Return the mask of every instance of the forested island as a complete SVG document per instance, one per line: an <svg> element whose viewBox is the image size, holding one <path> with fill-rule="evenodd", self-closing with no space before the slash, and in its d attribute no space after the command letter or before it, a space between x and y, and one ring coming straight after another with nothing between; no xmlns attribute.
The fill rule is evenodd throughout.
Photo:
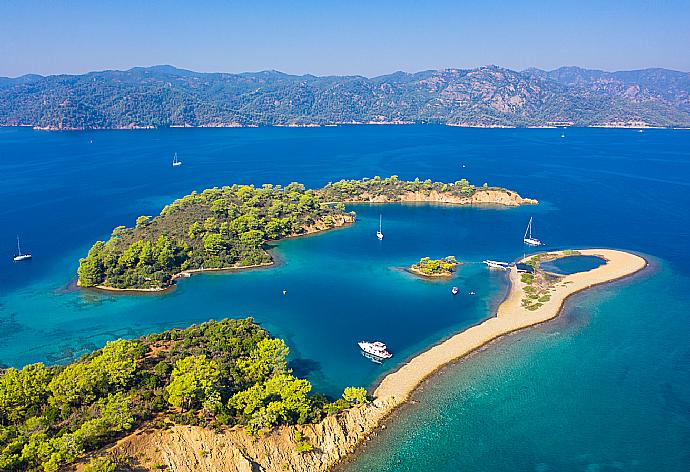
<svg viewBox="0 0 690 472"><path fill-rule="evenodd" d="M355 404L368 402L364 388L346 388L342 398L330 402L323 394L311 392L312 387L309 381L295 377L287 364L288 348L282 340L274 338L250 319L211 321L185 329L175 329L132 340L117 340L71 364L64 366L46 366L41 363L28 365L20 370L9 368L0 374L0 470L34 470L55 471L148 422L158 429L172 423L198 425L221 430L233 425L243 425L250 434L259 434L281 424L301 424L318 422L327 415L336 414ZM85 470L99 471L114 470L117 457L95 459ZM300 452L310 451L311 445L303 438L295 437L295 451Z"/></svg>
<svg viewBox="0 0 690 472"><path fill-rule="evenodd" d="M486 185L478 187L464 179L451 183L416 180L406 181L393 177L338 181L312 191L297 182L284 186L266 184L259 188L251 185L238 185L207 189L199 193L194 192L165 207L157 217L140 216L133 227L120 226L114 229L108 241L99 241L94 244L85 258L81 259L78 272L80 286L130 290L162 290L170 286L176 278L197 271L242 268L271 264L272 258L267 249L267 242L326 230L346 225L355 221L355 213L345 211L345 203L379 202L430 202L460 204L490 204L507 205L534 204L536 200L524 199L512 191Z"/></svg>
<svg viewBox="0 0 690 472"><path fill-rule="evenodd" d="M408 271L423 277L450 277L453 273L456 267L461 264L454 256L448 256L442 259L432 259L428 257L424 257L418 262L409 267Z"/></svg>

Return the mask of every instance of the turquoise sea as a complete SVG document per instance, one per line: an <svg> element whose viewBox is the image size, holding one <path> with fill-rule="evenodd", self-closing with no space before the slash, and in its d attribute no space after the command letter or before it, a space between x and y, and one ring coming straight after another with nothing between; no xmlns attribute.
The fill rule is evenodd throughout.
<svg viewBox="0 0 690 472"><path fill-rule="evenodd" d="M506 280L477 263L484 259L511 260L523 255L522 234L530 216L534 218L534 232L551 247L612 247L642 252L652 263L650 269L635 277L576 296L558 321L503 339L441 374L415 395L417 402L403 409L346 469L350 471L457 470L480 471L689 470L690 457L690 131L570 129L565 139L554 129L497 130L463 129L435 126L344 126L312 129L187 129L50 133L14 128L0 129L0 267L0 364L18 366L31 362L65 362L116 337L128 337L214 318L251 316L290 344L294 371L309 377L317 389L334 396L346 385L371 385L381 376L427 346L490 315L507 291ZM183 281L172 292L162 295L113 295L74 288L75 266L95 239L106 238L114 226L132 224L137 216L157 214L166 203L193 190L235 183L301 183L317 187L335 179L393 175L453 181L464 177L475 183L505 186L542 202L539 206L509 209L416 205L357 205L358 222L350 228L282 242L274 249L277 267L234 274L199 275ZM422 257L454 255L466 262L451 281L422 281L399 269ZM357 339L383 339L396 355L393 360L379 367L358 354ZM11 262L17 233L34 260L19 264ZM384 242L375 238L379 214L383 215ZM184 164L174 170L169 162L176 151ZM453 284L461 288L457 298L449 293Z"/></svg>

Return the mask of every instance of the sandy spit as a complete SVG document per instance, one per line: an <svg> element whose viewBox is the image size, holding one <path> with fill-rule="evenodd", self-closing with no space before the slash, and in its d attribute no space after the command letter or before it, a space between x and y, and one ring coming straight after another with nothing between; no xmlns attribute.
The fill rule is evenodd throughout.
<svg viewBox="0 0 690 472"><path fill-rule="evenodd" d="M520 305L524 286L513 266L510 271L511 289L507 298L499 307L496 315L455 335L415 357L396 371L385 377L374 392L375 402L384 403L390 407L393 403L398 405L406 401L418 385L441 367L462 357L480 348L489 342L503 335L547 321L558 316L566 299L570 296L585 289L630 275L643 269L647 264L646 260L639 256L622 251L607 249L588 249L578 251L583 255L599 256L605 259L606 263L590 271L567 275L556 284L549 301L535 311L530 311Z"/></svg>

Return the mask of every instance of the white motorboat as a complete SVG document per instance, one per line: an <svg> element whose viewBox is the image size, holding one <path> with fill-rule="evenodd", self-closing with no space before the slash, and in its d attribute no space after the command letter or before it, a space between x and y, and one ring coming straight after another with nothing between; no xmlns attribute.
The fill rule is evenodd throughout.
<svg viewBox="0 0 690 472"><path fill-rule="evenodd" d="M490 260L484 260L483 263L486 264L489 269L504 270L508 270L510 266L510 264L508 263Z"/></svg>
<svg viewBox="0 0 690 472"><path fill-rule="evenodd" d="M369 358L373 360L382 360L389 359L394 356L388 351L386 346L383 342L377 341L373 342L363 341L359 341L358 344L363 353Z"/></svg>

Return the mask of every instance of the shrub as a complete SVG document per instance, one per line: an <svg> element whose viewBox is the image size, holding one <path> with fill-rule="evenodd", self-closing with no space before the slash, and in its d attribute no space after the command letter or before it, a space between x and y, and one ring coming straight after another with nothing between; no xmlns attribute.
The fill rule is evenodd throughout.
<svg viewBox="0 0 690 472"><path fill-rule="evenodd" d="M530 285L533 283L534 279L534 274L524 273L522 274L521 275L521 279L522 283L524 283L528 285Z"/></svg>
<svg viewBox="0 0 690 472"><path fill-rule="evenodd" d="M104 458L94 458L90 462L83 467L83 472L114 472L116 469L116 464L108 459Z"/></svg>
<svg viewBox="0 0 690 472"><path fill-rule="evenodd" d="M299 431L295 431L293 434L293 439L296 444L295 451L300 454L302 454L313 451L314 447L303 434Z"/></svg>

